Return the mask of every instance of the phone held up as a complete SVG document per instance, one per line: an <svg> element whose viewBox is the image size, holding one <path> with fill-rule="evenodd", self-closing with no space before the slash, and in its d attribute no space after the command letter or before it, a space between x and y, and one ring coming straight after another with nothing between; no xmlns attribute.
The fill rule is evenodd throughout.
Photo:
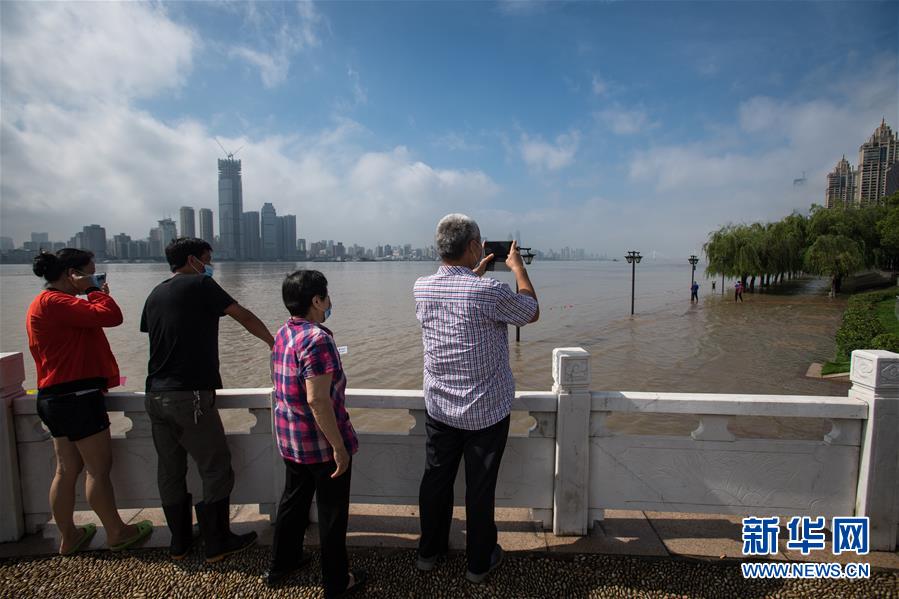
<svg viewBox="0 0 899 599"><path fill-rule="evenodd" d="M487 264L486 271L510 271L509 267L505 264L511 250L512 241L485 241L484 248L485 255L494 254L494 259Z"/></svg>

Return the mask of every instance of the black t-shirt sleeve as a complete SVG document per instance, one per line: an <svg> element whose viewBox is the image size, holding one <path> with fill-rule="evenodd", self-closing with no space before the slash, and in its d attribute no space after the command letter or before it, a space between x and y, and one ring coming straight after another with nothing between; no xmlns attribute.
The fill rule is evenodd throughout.
<svg viewBox="0 0 899 599"><path fill-rule="evenodd" d="M206 305L210 308L210 310L219 316L225 316L225 310L236 301L211 277L203 276L201 282L201 286L203 290Z"/></svg>
<svg viewBox="0 0 899 599"><path fill-rule="evenodd" d="M142 312L140 323L140 332L147 333L149 332L147 316L147 307L145 302Z"/></svg>

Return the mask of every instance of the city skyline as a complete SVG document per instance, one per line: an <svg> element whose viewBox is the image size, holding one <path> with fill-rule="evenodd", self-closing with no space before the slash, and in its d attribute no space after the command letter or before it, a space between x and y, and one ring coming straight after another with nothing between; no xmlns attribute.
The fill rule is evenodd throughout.
<svg viewBox="0 0 899 599"><path fill-rule="evenodd" d="M238 234L247 206L270 202L313 227L318 236L374 246L378 239L405 239L420 247L428 245L440 216L464 211L478 221L486 238L502 236L512 228L534 247L584 247L589 253L617 255L622 247L639 247L673 257L697 252L709 233L725 223L773 220L821 201L821 187L849 140L864 140L881 119L897 124L899 7L895 2L719 3L547 3L543 2L303 3L4 3L2 21L2 115L0 235L21 239L30 231L46 231L58 240L71 234L66 223L104 221L108 229L143 238L145 224L169 216L178 221L180 206L210 206L222 218L212 165L232 152L241 160L242 205L229 216L226 236Z"/></svg>

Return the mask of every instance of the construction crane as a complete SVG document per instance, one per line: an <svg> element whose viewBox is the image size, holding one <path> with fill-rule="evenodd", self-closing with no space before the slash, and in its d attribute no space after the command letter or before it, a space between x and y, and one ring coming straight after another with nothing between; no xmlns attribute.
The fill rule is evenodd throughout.
<svg viewBox="0 0 899 599"><path fill-rule="evenodd" d="M244 147L243 145L234 152L228 152L215 136L214 138L216 142L226 155L229 160L232 160L235 155Z"/></svg>
<svg viewBox="0 0 899 599"><path fill-rule="evenodd" d="M803 186L805 185L807 181L805 171L802 171L802 176L801 178L797 178L793 180L793 186Z"/></svg>

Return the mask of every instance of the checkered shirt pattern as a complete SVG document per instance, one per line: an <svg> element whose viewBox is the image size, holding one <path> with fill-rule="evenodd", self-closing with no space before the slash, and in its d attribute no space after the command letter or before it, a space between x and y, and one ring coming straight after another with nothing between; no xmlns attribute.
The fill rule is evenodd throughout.
<svg viewBox="0 0 899 599"><path fill-rule="evenodd" d="M536 313L538 306L536 299L513 292L508 285L487 277L479 277L469 268L458 266L441 266L435 274L419 278L414 285L417 318L421 322L424 351L424 394L427 411L432 418L454 427L467 430L479 430L493 425L509 415L515 391L508 351L508 324L522 326L530 322Z"/></svg>
<svg viewBox="0 0 899 599"><path fill-rule="evenodd" d="M285 458L301 464L321 463L333 460L333 451L326 437L315 421L307 397L305 379L329 373L333 374L330 393L339 430L348 451L352 456L358 449L358 440L345 407L346 379L332 332L325 327L301 318L293 317L278 330L272 352L274 416L276 435L281 455Z"/></svg>

